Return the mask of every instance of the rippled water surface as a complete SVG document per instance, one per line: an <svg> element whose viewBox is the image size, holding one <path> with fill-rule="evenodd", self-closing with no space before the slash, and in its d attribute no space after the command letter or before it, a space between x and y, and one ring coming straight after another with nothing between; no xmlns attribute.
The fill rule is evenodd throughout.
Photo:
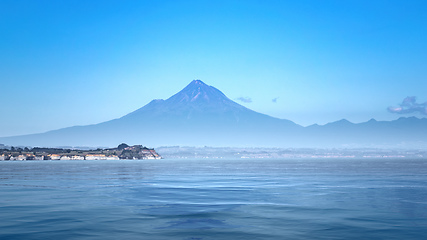
<svg viewBox="0 0 427 240"><path fill-rule="evenodd" d="M0 162L0 239L424 239L427 234L427 160L412 160L338 159L334 160L312 159L296 159L188 160L164 160L83 161L48 161Z"/></svg>

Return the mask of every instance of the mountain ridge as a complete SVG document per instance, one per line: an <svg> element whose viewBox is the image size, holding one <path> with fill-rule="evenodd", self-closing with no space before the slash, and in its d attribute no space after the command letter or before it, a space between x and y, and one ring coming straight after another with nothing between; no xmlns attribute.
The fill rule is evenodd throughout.
<svg viewBox="0 0 427 240"><path fill-rule="evenodd" d="M361 123L353 123L344 119L322 125L312 125L304 127L286 119L280 119L256 112L233 101L219 90L206 84L200 80L194 80L181 90L167 99L156 99L136 110L119 118L96 124L81 126L76 126L54 130L43 133L0 138L0 143L15 145L42 146L115 146L119 142L123 142L153 146L183 145L190 146L251 146L274 147L335 147L410 146L427 146L427 118L404 117L391 121L378 121L374 119Z"/></svg>

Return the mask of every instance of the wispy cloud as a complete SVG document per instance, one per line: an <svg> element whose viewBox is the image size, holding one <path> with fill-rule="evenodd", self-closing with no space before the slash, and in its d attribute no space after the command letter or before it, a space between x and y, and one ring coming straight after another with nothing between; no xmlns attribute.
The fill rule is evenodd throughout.
<svg viewBox="0 0 427 240"><path fill-rule="evenodd" d="M421 103L417 103L416 101L416 97L414 96L409 96L411 97L406 97L398 107L388 107L387 110L392 113L402 114L406 114L413 113L417 112L422 114L427 115L427 102Z"/></svg>
<svg viewBox="0 0 427 240"><path fill-rule="evenodd" d="M238 97L240 98L236 98L236 100L246 103L251 103L252 101L253 100L249 97Z"/></svg>
<svg viewBox="0 0 427 240"><path fill-rule="evenodd" d="M273 103L276 103L278 99L278 97L274 98L272 100Z"/></svg>

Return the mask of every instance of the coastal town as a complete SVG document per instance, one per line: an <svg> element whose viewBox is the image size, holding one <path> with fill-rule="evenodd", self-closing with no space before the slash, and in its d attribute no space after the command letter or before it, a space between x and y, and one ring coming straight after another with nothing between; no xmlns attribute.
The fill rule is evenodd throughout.
<svg viewBox="0 0 427 240"><path fill-rule="evenodd" d="M114 148L100 149L101 148L88 150L76 149L50 148L44 148L36 147L32 148L24 147L9 147L0 149L0 161L16 161L39 160L109 160L132 159L161 159L162 157L153 149L148 148L141 145L136 145L130 146L122 142L118 147Z"/></svg>

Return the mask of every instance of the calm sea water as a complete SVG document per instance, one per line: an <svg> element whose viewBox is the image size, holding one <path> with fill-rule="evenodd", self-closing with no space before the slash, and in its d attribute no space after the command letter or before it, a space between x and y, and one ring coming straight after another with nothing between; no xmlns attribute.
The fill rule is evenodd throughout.
<svg viewBox="0 0 427 240"><path fill-rule="evenodd" d="M0 239L400 239L427 239L427 160L413 160L339 159L333 160L311 159L291 160L287 159L199 160L180 160L71 161L50 161L0 162Z"/></svg>

